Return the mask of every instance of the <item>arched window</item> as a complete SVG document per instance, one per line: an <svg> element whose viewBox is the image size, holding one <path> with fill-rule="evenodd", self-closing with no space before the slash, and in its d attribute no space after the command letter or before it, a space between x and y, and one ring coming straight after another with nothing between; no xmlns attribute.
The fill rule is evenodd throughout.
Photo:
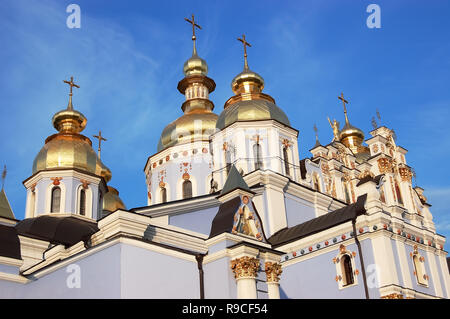
<svg viewBox="0 0 450 319"><path fill-rule="evenodd" d="M167 191L165 187L161 187L160 193L161 199L161 203L166 203L167 201Z"/></svg>
<svg viewBox="0 0 450 319"><path fill-rule="evenodd" d="M79 211L80 215L85 216L86 212L86 191L83 189L82 188L80 192L79 203Z"/></svg>
<svg viewBox="0 0 450 319"><path fill-rule="evenodd" d="M354 282L353 271L350 256L346 254L344 255L343 255L341 259L341 263L343 278L343 286L347 286L353 284Z"/></svg>
<svg viewBox="0 0 450 319"><path fill-rule="evenodd" d="M398 202L401 205L403 205L403 202L400 189L398 183L396 179L395 182L395 189Z"/></svg>
<svg viewBox="0 0 450 319"><path fill-rule="evenodd" d="M61 195L61 191L60 187L55 187L52 189L51 196L51 213L55 213L60 212Z"/></svg>
<svg viewBox="0 0 450 319"><path fill-rule="evenodd" d="M190 198L192 197L192 182L188 180L183 181L182 190L183 199Z"/></svg>
<svg viewBox="0 0 450 319"><path fill-rule="evenodd" d="M255 143L253 147L253 151L255 160L255 170L261 169L263 168L262 157L262 148L260 144L259 143Z"/></svg>
<svg viewBox="0 0 450 319"><path fill-rule="evenodd" d="M284 147L283 150L283 158L284 162L285 170L286 175L290 175L289 159L288 154L287 147Z"/></svg>

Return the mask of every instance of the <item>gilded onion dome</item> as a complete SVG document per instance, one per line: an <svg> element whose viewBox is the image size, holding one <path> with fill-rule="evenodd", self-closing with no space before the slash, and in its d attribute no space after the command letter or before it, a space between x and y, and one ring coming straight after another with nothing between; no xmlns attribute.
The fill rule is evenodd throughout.
<svg viewBox="0 0 450 319"><path fill-rule="evenodd" d="M124 204L121 199L120 199L118 190L113 187L109 186L108 187L108 192L104 195L103 200L103 211L108 213L113 212L119 209L123 209L125 210L126 208Z"/></svg>
<svg viewBox="0 0 450 319"><path fill-rule="evenodd" d="M246 47L249 43L245 41L245 35L242 39L237 39L244 43L244 70L240 73L232 80L231 87L235 95L226 101L224 108L217 121L217 129L221 130L230 125L238 121L273 120L277 121L290 127L290 122L283 110L276 105L274 99L269 95L262 93L264 86L264 79L258 74L249 69L247 60Z"/></svg>
<svg viewBox="0 0 450 319"><path fill-rule="evenodd" d="M108 168L102 163L93 149L91 140L85 136L80 134L85 128L87 121L86 117L81 113L73 109L72 100L72 92L69 96L68 108L55 114L52 119L53 126L60 132L50 136L45 140L45 144L35 158L33 164L32 173L34 174L43 170L59 168L76 168L93 174L100 175L103 173L106 177L111 174ZM74 85L72 79L71 84L71 89Z"/></svg>
<svg viewBox="0 0 450 319"><path fill-rule="evenodd" d="M356 156L357 158L362 160L368 157L367 155L370 155L369 150L366 146L362 145L364 140L364 134L362 130L350 124L347 113L346 103L349 103L344 98L342 93L340 98L338 98L342 100L344 107L345 121L345 125L339 132L339 141L349 148Z"/></svg>
<svg viewBox="0 0 450 319"><path fill-rule="evenodd" d="M184 77L178 84L178 89L181 94L185 95L185 101L181 107L184 114L180 117L165 127L159 140L157 148L158 152L176 145L198 141L208 141L211 134L215 132L216 122L218 116L212 112L214 108L214 104L209 99L209 94L215 90L216 84L211 78L207 77L208 71L208 66L205 60L198 56L195 45L195 32L192 39L194 44L192 56L184 64L183 69ZM187 19L185 20L199 28L192 17L192 21Z"/></svg>

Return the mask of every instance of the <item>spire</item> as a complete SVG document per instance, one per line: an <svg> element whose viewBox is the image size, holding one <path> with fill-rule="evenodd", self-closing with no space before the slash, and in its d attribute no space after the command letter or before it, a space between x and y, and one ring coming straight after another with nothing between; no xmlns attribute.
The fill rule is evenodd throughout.
<svg viewBox="0 0 450 319"><path fill-rule="evenodd" d="M313 147L321 146L321 144L318 137L318 129L315 123L314 125L314 129L316 140L315 146Z"/></svg>
<svg viewBox="0 0 450 319"><path fill-rule="evenodd" d="M64 80L62 81L70 86L69 100L67 109L69 110L73 110L72 99L73 93L72 91L73 87L80 88L80 86L79 86L73 82L73 76L71 76L71 80L69 81Z"/></svg>
<svg viewBox="0 0 450 319"><path fill-rule="evenodd" d="M2 174L2 189L1 187L2 191L4 188L4 184L6 177L7 173L7 169L5 164L4 167Z"/></svg>
<svg viewBox="0 0 450 319"><path fill-rule="evenodd" d="M69 100L68 104L67 109L63 110L59 112L54 115L52 121L55 128L57 130L61 133L68 134L75 134L79 133L84 130L87 120L81 112L74 110L72 102L73 91L73 87L80 88L73 80L73 75L70 81L63 80L63 82L70 86Z"/></svg>
<svg viewBox="0 0 450 319"><path fill-rule="evenodd" d="M99 134L97 135L93 135L94 138L98 139L98 157L100 160L101 156L101 143L102 141L106 141L108 140L104 138L101 133L101 130L99 130Z"/></svg>
<svg viewBox="0 0 450 319"><path fill-rule="evenodd" d="M196 25L194 14L192 14L192 20L190 20L187 18L185 18L185 22L186 21L192 25L192 32L193 50L193 54L191 55L195 56L197 55L196 44L196 39L195 28L202 29L197 23Z"/></svg>
<svg viewBox="0 0 450 319"><path fill-rule="evenodd" d="M7 198L6 194L3 188L0 191L0 217L11 219L15 219L15 217L9 202Z"/></svg>
<svg viewBox="0 0 450 319"><path fill-rule="evenodd" d="M249 70L247 58L247 46L251 47L251 44L246 41L245 34L242 35L242 39L240 38L236 39L241 42L242 42L244 49L244 71L245 71Z"/></svg>
<svg viewBox="0 0 450 319"><path fill-rule="evenodd" d="M251 192L250 188L249 187L243 178L234 165L232 165L226 181L220 195L223 195L236 189L241 189L246 191Z"/></svg>
<svg viewBox="0 0 450 319"><path fill-rule="evenodd" d="M346 125L349 125L349 120L348 120L346 104L350 103L344 98L344 94L342 93L340 94L342 95L337 98L342 101L343 104L345 117Z"/></svg>

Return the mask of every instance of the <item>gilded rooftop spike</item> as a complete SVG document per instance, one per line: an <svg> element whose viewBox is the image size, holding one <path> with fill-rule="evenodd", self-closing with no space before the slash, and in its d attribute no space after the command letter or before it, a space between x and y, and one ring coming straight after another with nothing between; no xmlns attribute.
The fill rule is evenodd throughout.
<svg viewBox="0 0 450 319"><path fill-rule="evenodd" d="M196 46L196 39L195 28L202 29L195 21L195 18L193 13L192 15L192 20L190 20L187 18L185 18L185 22L186 21L192 25L192 30L193 52L193 56L196 55L197 55Z"/></svg>
<svg viewBox="0 0 450 319"><path fill-rule="evenodd" d="M2 191L4 187L5 178L6 180L7 170L6 165L4 165L4 168L2 172Z"/></svg>
<svg viewBox="0 0 450 319"><path fill-rule="evenodd" d="M342 93L340 94L342 95L337 98L342 101L344 107L344 111L346 124L349 124L349 120L348 120L346 104L350 103L344 98L344 94Z"/></svg>
<svg viewBox="0 0 450 319"><path fill-rule="evenodd" d="M101 143L102 141L106 141L108 140L104 138L101 133L101 130L99 130L99 134L97 135L93 135L94 138L98 139L98 157L100 160L101 156Z"/></svg>
<svg viewBox="0 0 450 319"><path fill-rule="evenodd" d="M67 109L72 110L73 110L72 100L73 92L73 87L79 88L81 87L76 84L75 84L73 80L73 76L71 76L71 80L69 81L64 80L62 81L70 86L69 101Z"/></svg>
<svg viewBox="0 0 450 319"><path fill-rule="evenodd" d="M248 65L247 56L247 46L251 47L251 44L246 41L245 34L243 34L242 36L242 40L241 38L236 39L241 42L242 42L244 49L244 70L248 70L249 69Z"/></svg>

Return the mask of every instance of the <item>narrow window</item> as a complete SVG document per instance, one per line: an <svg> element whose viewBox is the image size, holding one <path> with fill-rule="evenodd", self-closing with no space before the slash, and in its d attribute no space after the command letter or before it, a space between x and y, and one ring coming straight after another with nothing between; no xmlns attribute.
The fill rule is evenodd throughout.
<svg viewBox="0 0 450 319"><path fill-rule="evenodd" d="M183 199L190 198L192 197L192 182L188 180L185 180L183 183L182 189L183 193Z"/></svg>
<svg viewBox="0 0 450 319"><path fill-rule="evenodd" d="M262 149L260 144L259 143L255 143L253 147L253 151L255 158L255 170L261 169L263 168L262 157Z"/></svg>
<svg viewBox="0 0 450 319"><path fill-rule="evenodd" d="M283 158L284 162L285 170L286 175L290 175L289 161L287 149L285 146L283 149Z"/></svg>
<svg viewBox="0 0 450 319"><path fill-rule="evenodd" d="M342 264L343 270L342 272L344 276L343 280L343 286L345 286L350 285L354 283L353 272L352 268L351 261L350 257L348 255L344 255L342 258Z"/></svg>
<svg viewBox="0 0 450 319"><path fill-rule="evenodd" d="M51 213L61 212L60 211L61 191L60 187L55 187L52 189L51 196Z"/></svg>
<svg viewBox="0 0 450 319"><path fill-rule="evenodd" d="M403 202L400 189L398 184L396 179L395 182L395 189L397 197L398 203L401 205L403 205Z"/></svg>
<svg viewBox="0 0 450 319"><path fill-rule="evenodd" d="M167 191L165 187L162 187L161 190L161 203L166 203L167 201Z"/></svg>
<svg viewBox="0 0 450 319"><path fill-rule="evenodd" d="M80 209L79 210L80 215L85 216L86 210L86 193L84 189L83 188L80 192L79 205Z"/></svg>

